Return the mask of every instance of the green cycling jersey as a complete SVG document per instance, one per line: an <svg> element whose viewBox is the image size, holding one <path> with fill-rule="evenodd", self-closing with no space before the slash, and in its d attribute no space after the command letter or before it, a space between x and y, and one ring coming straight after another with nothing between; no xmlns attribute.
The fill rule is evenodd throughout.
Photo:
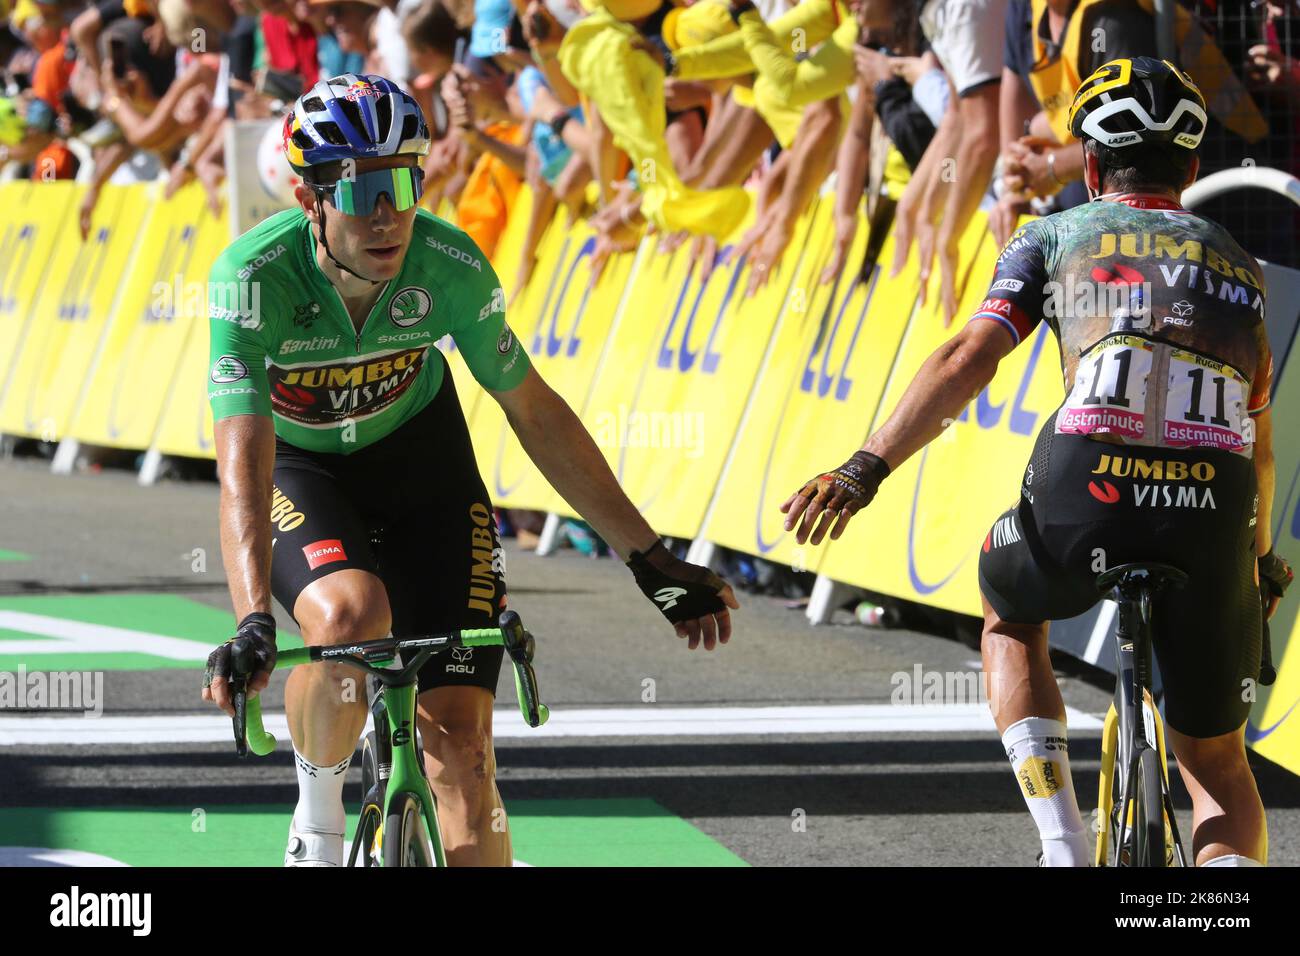
<svg viewBox="0 0 1300 956"><path fill-rule="evenodd" d="M271 415L277 435L294 446L319 452L351 453L386 436L423 409L439 391L447 365L433 344L449 334L478 383L502 392L520 384L529 369L528 356L506 322L504 294L492 266L470 237L451 224L421 209L414 219L412 239L399 274L386 284L358 332L336 290L315 261L316 241L309 221L299 208L270 217L228 246L212 267L209 284L210 365L208 393L215 421L241 414Z"/></svg>

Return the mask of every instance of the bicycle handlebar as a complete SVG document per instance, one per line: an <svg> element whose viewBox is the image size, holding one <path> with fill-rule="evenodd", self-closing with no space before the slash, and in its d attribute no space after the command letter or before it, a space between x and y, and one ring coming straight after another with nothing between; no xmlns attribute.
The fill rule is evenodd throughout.
<svg viewBox="0 0 1300 956"><path fill-rule="evenodd" d="M522 715L530 727L539 727L549 719L549 708L541 702L535 672L532 665L536 640L525 630L517 612L505 611L499 627L462 630L407 639L388 638L348 645L321 645L279 650L273 667L289 667L325 661L348 663L368 671L380 670L374 664L391 662L402 649L440 651L456 647L504 647L513 663L517 698ZM233 641L231 687L235 713L233 724L237 755L245 757L248 750L259 756L269 755L276 747L276 738L265 730L259 697L247 697L247 682L252 673L254 662L251 639L240 638Z"/></svg>

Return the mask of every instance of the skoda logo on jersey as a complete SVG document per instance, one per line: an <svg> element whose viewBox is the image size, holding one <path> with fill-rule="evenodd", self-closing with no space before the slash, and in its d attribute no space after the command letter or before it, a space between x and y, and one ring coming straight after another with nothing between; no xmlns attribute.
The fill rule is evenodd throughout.
<svg viewBox="0 0 1300 956"><path fill-rule="evenodd" d="M213 383L226 384L237 381L246 377L248 373L247 368L242 361L231 355L223 355L213 364L210 377Z"/></svg>
<svg viewBox="0 0 1300 956"><path fill-rule="evenodd" d="M405 287L397 292L391 301L389 309L390 319L398 328L405 328L415 325L425 318L432 308L432 298L425 289L418 287Z"/></svg>
<svg viewBox="0 0 1300 956"><path fill-rule="evenodd" d="M497 341L496 347L498 352L503 355L508 354L512 349L514 342L513 331L506 324Z"/></svg>

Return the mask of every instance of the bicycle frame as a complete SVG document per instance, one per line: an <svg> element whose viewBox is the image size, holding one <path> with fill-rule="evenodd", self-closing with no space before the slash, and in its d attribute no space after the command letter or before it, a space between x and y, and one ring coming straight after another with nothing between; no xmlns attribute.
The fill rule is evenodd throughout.
<svg viewBox="0 0 1300 956"><path fill-rule="evenodd" d="M434 798L423 769L422 758L416 746L415 719L418 671L433 653L455 647L503 646L514 666L518 702L525 721L534 728L544 724L550 712L540 700L532 664L534 642L514 611L503 612L500 627L459 631L410 639L384 639L349 645L320 645L282 650L276 655L277 668L326 661L350 664L376 677L382 688L371 705L377 741L389 764L387 780L376 767L376 786L383 786L382 822L387 820L395 797L409 793L419 800L435 866L446 866ZM243 757L249 749L262 756L274 751L276 739L264 730L259 697L247 698L247 677L251 672L251 642L239 638L233 651L232 695L235 709L234 726L237 753ZM398 671L388 668L402 650L416 652Z"/></svg>
<svg viewBox="0 0 1300 956"><path fill-rule="evenodd" d="M1123 582L1116 584L1113 595L1118 604L1119 616L1115 639L1117 679L1113 703L1104 723L1102 761L1099 791L1099 807L1108 807L1108 819L1098 819L1098 835L1095 864L1102 867L1107 861L1110 825L1115 822L1118 850L1130 843L1135 791L1140 784L1138 778L1139 756L1144 749L1158 753L1161 775L1161 791L1164 815L1172 836L1178 865L1186 865L1168 784L1168 770L1163 723L1150 691L1152 680L1152 587L1144 581L1134 585ZM1111 803L1116 769L1123 774L1118 804Z"/></svg>
<svg viewBox="0 0 1300 956"><path fill-rule="evenodd" d="M401 673L411 672L409 682L384 683L371 709L381 750L379 755L388 757L389 775L385 782L381 775L376 781L383 784L382 821L388 820L395 797L408 793L414 795L420 803L435 866L444 867L446 863L437 814L436 803L423 768L422 757L415 744L415 717L417 686L415 675L432 652L421 652ZM384 720L381 726L379 710L383 712Z"/></svg>

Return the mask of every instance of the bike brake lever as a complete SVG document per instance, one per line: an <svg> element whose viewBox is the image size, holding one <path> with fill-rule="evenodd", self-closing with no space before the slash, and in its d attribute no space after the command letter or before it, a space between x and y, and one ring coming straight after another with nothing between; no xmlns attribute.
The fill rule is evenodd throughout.
<svg viewBox="0 0 1300 956"><path fill-rule="evenodd" d="M248 638L239 638L232 642L231 651L231 673L230 684L234 709L233 726L237 757L247 757L247 686L254 664L254 657L252 643Z"/></svg>

